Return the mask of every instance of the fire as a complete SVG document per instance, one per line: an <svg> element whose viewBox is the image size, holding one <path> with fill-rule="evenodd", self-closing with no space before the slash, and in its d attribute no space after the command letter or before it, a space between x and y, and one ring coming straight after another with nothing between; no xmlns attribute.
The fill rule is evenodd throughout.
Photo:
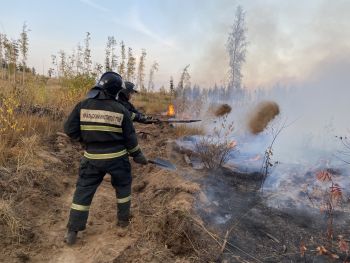
<svg viewBox="0 0 350 263"><path fill-rule="evenodd" d="M261 157L259 154L254 157L250 159L248 160L250 161L254 161L252 162L257 161L261 159Z"/></svg>
<svg viewBox="0 0 350 263"><path fill-rule="evenodd" d="M175 109L173 104L169 104L168 108L167 115L168 116L172 117L175 116Z"/></svg>

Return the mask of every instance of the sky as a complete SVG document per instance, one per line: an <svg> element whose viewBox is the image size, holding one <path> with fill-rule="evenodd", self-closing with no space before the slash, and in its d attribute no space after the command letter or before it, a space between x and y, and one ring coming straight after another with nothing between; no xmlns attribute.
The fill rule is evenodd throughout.
<svg viewBox="0 0 350 263"><path fill-rule="evenodd" d="M278 83L286 84L304 81L322 69L322 65L338 58L350 59L350 0L305 0L241 0L133 0L129 1L113 0L34 0L30 1L20 0L0 1L0 31L12 38L18 38L25 21L29 27L30 48L28 64L34 66L39 73L46 73L50 65L50 57L61 49L70 52L84 39L86 32L91 32L91 44L93 60L102 63L104 59L104 50L108 36L115 36L118 42L122 40L135 51L135 55L139 56L143 47L147 52L147 72L153 61L159 62L159 70L155 76L156 84L168 86L170 76L174 76L175 82L179 78L182 69L190 63L191 82L206 87L226 83L228 74L228 57L226 49L227 37L234 19L236 7L241 4L246 13L247 38L249 42L246 60L243 69L243 84L249 88L274 86Z"/></svg>

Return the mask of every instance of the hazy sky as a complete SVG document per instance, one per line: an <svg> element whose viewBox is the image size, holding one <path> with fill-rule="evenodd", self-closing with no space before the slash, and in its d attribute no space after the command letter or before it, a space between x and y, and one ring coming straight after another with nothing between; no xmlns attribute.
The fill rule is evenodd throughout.
<svg viewBox="0 0 350 263"><path fill-rule="evenodd" d="M78 42L82 42L88 30L92 35L91 46L94 60L102 63L107 36L115 36L118 41L124 40L127 46L131 46L138 56L144 47L147 51L147 65L157 60L159 64L159 71L156 75L157 85L163 84L167 85L171 75L177 80L182 68L189 64L193 82L205 86L224 83L227 75L228 64L225 46L229 30L234 18L235 9L239 3L246 12L249 43L246 63L244 67L244 84L249 87L273 85L275 83L287 83L293 81L304 81L330 59L337 57L350 58L350 0L329 1L325 0L247 0L243 1L225 0L135 0L131 1L95 0L34 0L30 1L20 0L0 0L0 31L7 34L10 38L17 38L25 20L31 30L29 34L30 42L29 64L35 66L40 73L50 67L50 55L62 49L70 53Z"/></svg>

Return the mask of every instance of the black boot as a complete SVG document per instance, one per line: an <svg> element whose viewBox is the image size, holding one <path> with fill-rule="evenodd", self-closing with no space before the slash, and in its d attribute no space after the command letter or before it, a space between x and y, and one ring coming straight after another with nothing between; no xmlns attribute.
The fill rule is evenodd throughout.
<svg viewBox="0 0 350 263"><path fill-rule="evenodd" d="M129 224L129 220L118 220L117 225L118 226L122 228L126 228Z"/></svg>
<svg viewBox="0 0 350 263"><path fill-rule="evenodd" d="M68 245L72 245L76 243L76 242L78 231L71 231L67 230L69 231L67 232L65 237L65 241Z"/></svg>

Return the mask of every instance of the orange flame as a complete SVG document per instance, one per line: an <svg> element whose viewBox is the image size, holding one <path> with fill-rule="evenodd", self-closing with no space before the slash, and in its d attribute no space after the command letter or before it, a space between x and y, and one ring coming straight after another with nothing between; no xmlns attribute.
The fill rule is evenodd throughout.
<svg viewBox="0 0 350 263"><path fill-rule="evenodd" d="M169 104L167 114L167 116L171 117L175 116L175 109L173 104Z"/></svg>

